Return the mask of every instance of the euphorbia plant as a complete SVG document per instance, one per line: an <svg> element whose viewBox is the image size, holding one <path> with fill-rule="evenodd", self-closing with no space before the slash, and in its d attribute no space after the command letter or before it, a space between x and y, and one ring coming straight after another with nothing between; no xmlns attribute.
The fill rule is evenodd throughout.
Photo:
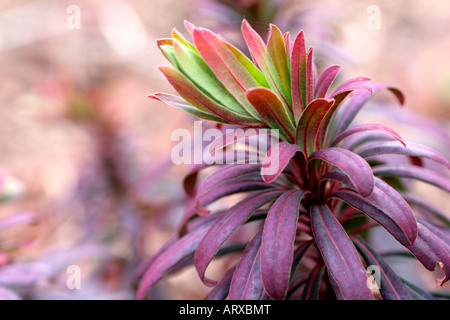
<svg viewBox="0 0 450 320"><path fill-rule="evenodd" d="M190 42L174 29L173 38L158 40L158 46L172 65L159 68L181 97L156 92L152 97L203 119L241 128L270 128L279 131L279 140L272 144L262 163L254 163L213 165L213 170L204 180L197 182L197 173L208 165L197 165L185 182L192 199L176 235L154 256L146 262L138 293L139 298L145 298L148 289L164 276L193 263L203 283L213 287L207 299L288 299L292 298L315 299L335 297L339 299L425 299L434 297L397 276L379 252L374 250L365 236L368 228L382 226L429 270L434 270L438 264L445 276L436 282L441 287L450 277L450 221L437 209L409 193L404 178L418 179L450 192L450 180L426 166L426 159L436 162L447 172L450 164L442 154L426 146L406 142L393 130L381 124L367 124L351 125L356 115L373 94L387 88L403 103L403 95L398 89L386 84L373 82L367 77L353 78L339 85L333 84L341 67L333 65L319 73L314 63L313 50L306 47L303 32L298 33L293 42L275 26L271 25L267 43L243 20L242 31L252 59L248 58L232 45L211 31L185 23L194 41ZM215 256L243 250L238 262L218 282L205 276L206 269ZM248 242L235 244L229 239L238 229L249 224L255 224L256 231ZM379 268L381 285L376 291L368 286L366 269L370 266ZM233 194L242 196L225 210L214 210L210 205L222 198ZM221 138L212 143L213 151L225 146ZM416 216L412 209L417 205L427 216ZM268 164L278 163L278 170L270 172ZM398 156L393 162L391 155Z"/></svg>

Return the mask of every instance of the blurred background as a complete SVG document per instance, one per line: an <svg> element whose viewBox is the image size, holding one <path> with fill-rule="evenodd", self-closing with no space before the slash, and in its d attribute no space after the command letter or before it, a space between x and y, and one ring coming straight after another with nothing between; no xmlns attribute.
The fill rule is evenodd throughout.
<svg viewBox="0 0 450 320"><path fill-rule="evenodd" d="M0 297L35 299L134 299L136 270L172 235L184 210L185 197L180 180L189 168L171 165L171 133L178 128L192 129L192 119L183 113L146 97L153 92L175 93L156 68L166 62L156 46L156 39L170 36L173 27L188 36L184 28L184 19L219 33L241 48L240 24L244 16L264 37L270 22L293 35L303 29L310 45L316 46L316 59L325 66L336 63L343 66L342 79L360 75L398 86L406 96L406 106L399 107L389 95L377 97L373 104L384 104L381 108L367 108L363 116L392 127L406 139L432 146L450 158L450 5L447 0L392 1L384 0L370 1L242 0L137 0L126 1L2 0L0 6L0 190ZM193 269L188 269L157 285L151 296L156 299L201 299L208 290L201 283ZM419 184L415 190L448 212L449 195L434 188ZM70 290L67 285L70 275L66 268L71 265L80 266L81 290ZM433 289L435 275L426 272L419 266L409 277Z"/></svg>

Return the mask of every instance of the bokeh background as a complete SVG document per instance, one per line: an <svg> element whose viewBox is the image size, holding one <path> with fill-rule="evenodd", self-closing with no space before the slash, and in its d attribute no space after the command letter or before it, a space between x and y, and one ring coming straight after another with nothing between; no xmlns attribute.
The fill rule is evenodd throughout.
<svg viewBox="0 0 450 320"><path fill-rule="evenodd" d="M166 62L158 50L155 39L169 37L173 27L185 34L184 19L220 33L239 46L243 43L239 31L242 16L222 4L229 1L244 8L244 16L263 35L270 21L294 35L304 29L308 43L316 47L316 58L324 65L337 63L343 66L342 77L365 76L397 86L406 96L406 106L399 107L389 95L378 97L373 104L384 104L381 108L367 108L362 117L394 127L405 139L430 145L450 158L450 4L447 0L341 1L274 0L273 5L281 10L252 11L260 0L135 0L129 1L1 0L0 5L0 185L2 203L0 207L0 295L29 299L134 299L136 271L172 234L183 211L185 197L181 183L182 176L188 168L170 163L171 133L178 128L192 129L192 118L146 96L157 91L175 93L156 68ZM160 283L150 295L155 299L200 299L209 290L200 283L194 269L188 269ZM422 267L399 261L396 269L410 280L433 289L435 274L426 272ZM435 188L417 184L416 191L448 212L449 195ZM81 270L81 290L67 289L67 268L76 264ZM389 246L379 235L379 248ZM74 18L78 11L79 26Z"/></svg>

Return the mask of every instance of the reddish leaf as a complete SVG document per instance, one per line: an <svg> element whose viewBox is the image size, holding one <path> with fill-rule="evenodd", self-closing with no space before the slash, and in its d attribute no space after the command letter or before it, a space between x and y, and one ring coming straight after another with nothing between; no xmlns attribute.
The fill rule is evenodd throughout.
<svg viewBox="0 0 450 320"><path fill-rule="evenodd" d="M163 102L168 105L177 109L179 109L201 119L203 119L227 124L231 124L231 122L225 120L218 116L207 111L202 111L192 105L181 98L177 96L163 93L156 93L148 96L150 98Z"/></svg>
<svg viewBox="0 0 450 320"><path fill-rule="evenodd" d="M282 103L276 95L270 90L266 88L259 87L248 90L246 94L249 101L254 107L261 117L271 128L281 130L280 135L284 137L289 141L294 142L294 136L295 128L293 125L291 120Z"/></svg>
<svg viewBox="0 0 450 320"><path fill-rule="evenodd" d="M265 43L257 32L253 29L251 27L245 19L242 24L242 33L249 49L251 56L265 76L270 87L276 94L286 109L286 112L289 112L290 102L288 96L275 66L267 50Z"/></svg>
<svg viewBox="0 0 450 320"><path fill-rule="evenodd" d="M326 95L330 87L341 69L341 66L335 65L333 65L324 70L319 77L317 81L314 89L315 93L314 97L317 98L324 98Z"/></svg>
<svg viewBox="0 0 450 320"><path fill-rule="evenodd" d="M271 207L269 211L264 226L262 238L261 267L262 278L266 292L274 299L283 299L286 295L290 280L292 263L294 254L293 247L296 234L297 218L298 220L300 202L305 193L304 191L296 190L286 192L277 199Z"/></svg>
<svg viewBox="0 0 450 320"><path fill-rule="evenodd" d="M412 244L416 240L417 234L417 224L413 213L411 209L404 199L391 187L381 179L375 178L375 185L373 193L369 198L364 198L350 190L340 190L332 194L331 197L337 197L358 210L367 215L381 225L388 231L401 243L405 246Z"/></svg>
<svg viewBox="0 0 450 320"><path fill-rule="evenodd" d="M261 170L261 174L263 178L266 183L272 183L280 174L286 167L291 159L298 153L300 158L300 161L305 164L305 157L302 151L298 146L294 144L290 144L283 141L277 144L276 144L269 149L262 165Z"/></svg>
<svg viewBox="0 0 450 320"><path fill-rule="evenodd" d="M286 48L283 36L280 30L274 25L270 23L270 29L268 41L267 46L267 50L275 66L277 71L280 76L282 85L283 85L285 91L289 102L292 100L290 92L291 92L290 75L290 70L288 62L289 57Z"/></svg>
<svg viewBox="0 0 450 320"><path fill-rule="evenodd" d="M408 247L408 248L419 260L427 269L431 271L435 270L437 264L442 268L444 274L444 278L435 280L438 286L442 286L450 277L450 255L448 249L446 249L438 237L426 227L420 223L418 223L418 236L414 244Z"/></svg>
<svg viewBox="0 0 450 320"><path fill-rule="evenodd" d="M304 111L301 116L298 123L296 131L296 141L298 145L302 148L307 156L313 152L316 145L316 141L321 124L323 119L332 106L335 100L317 99L309 104Z"/></svg>
<svg viewBox="0 0 450 320"><path fill-rule="evenodd" d="M311 225L315 240L327 267L335 282L334 288L341 293L343 298L351 300L373 300L372 294L366 284L367 280L365 270L361 262L357 252L347 234L327 205L325 205L311 207Z"/></svg>

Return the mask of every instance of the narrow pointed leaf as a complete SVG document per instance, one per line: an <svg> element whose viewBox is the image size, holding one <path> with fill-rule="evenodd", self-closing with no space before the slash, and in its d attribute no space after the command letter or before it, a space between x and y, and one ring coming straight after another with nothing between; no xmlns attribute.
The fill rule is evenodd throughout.
<svg viewBox="0 0 450 320"><path fill-rule="evenodd" d="M429 271L434 271L437 265L439 265L444 273L444 278L436 280L437 285L441 286L450 279L450 256L449 252L438 237L426 227L420 223L418 223L418 236L414 244L408 247L408 248Z"/></svg>
<svg viewBox="0 0 450 320"><path fill-rule="evenodd" d="M335 146L343 140L352 135L355 134L366 131L379 131L387 134L393 137L399 141L405 148L406 146L404 141L397 132L390 128L386 126L379 124L362 124L364 125L359 125L348 129L343 132L334 138L330 146ZM363 158L365 157L358 152Z"/></svg>
<svg viewBox="0 0 450 320"><path fill-rule="evenodd" d="M333 65L324 70L319 77L315 85L314 93L314 97L317 98L325 98L326 95L330 87L336 78L338 74L341 69L341 66L335 65Z"/></svg>
<svg viewBox="0 0 450 320"><path fill-rule="evenodd" d="M316 145L316 141L321 124L323 119L331 107L334 103L334 100L316 99L309 104L304 111L301 116L297 126L296 133L296 140L298 145L300 146L307 156L314 152Z"/></svg>
<svg viewBox="0 0 450 320"><path fill-rule="evenodd" d="M314 80L315 67L313 64L313 48L310 48L308 52L307 58L306 69L306 96L305 105L308 106L312 100L313 99L314 91Z"/></svg>
<svg viewBox="0 0 450 320"><path fill-rule="evenodd" d="M380 142L368 144L362 147L358 150L358 154L364 158L385 154L397 154L410 156L417 157L427 158L439 163L450 169L450 164L446 157L437 151L427 146L415 143L410 143L406 146L400 145L394 141L387 141L385 142Z"/></svg>
<svg viewBox="0 0 450 320"><path fill-rule="evenodd" d="M252 213L265 204L277 198L282 192L278 191L259 191L261 192L250 193L249 197L236 204L219 217L211 227L200 243L195 254L195 265L198 273L205 284L213 287L217 282L206 277L205 272L207 267L222 245L240 225L244 223L249 218Z"/></svg>
<svg viewBox="0 0 450 320"><path fill-rule="evenodd" d="M180 64L180 70L203 92L210 98L236 113L246 117L251 117L250 113L248 113L236 99L219 80L211 69L202 58L201 56L176 40L175 40L173 45L175 54Z"/></svg>
<svg viewBox="0 0 450 320"><path fill-rule="evenodd" d="M377 266L380 271L380 292L385 300L413 300L413 298L404 284L398 276L376 251L371 248L368 244L358 237L352 237L352 240L355 246L365 261L367 265Z"/></svg>
<svg viewBox="0 0 450 320"><path fill-rule="evenodd" d="M356 191L365 197L368 197L372 192L374 188L374 181L371 168L365 160L353 152L340 148L329 148L316 151L309 157L308 161L315 159L320 159L340 169L343 173L347 175L350 180L355 187Z"/></svg>
<svg viewBox="0 0 450 320"><path fill-rule="evenodd" d="M297 36L295 40L292 48L291 59L291 79L292 101L292 105L294 116L294 120L296 124L299 120L301 115L304 108L306 108L306 74L307 54L305 40L304 35L302 30Z"/></svg>
<svg viewBox="0 0 450 320"><path fill-rule="evenodd" d="M351 300L373 300L372 294L366 283L367 280L365 270L362 264L355 248L344 229L330 210L325 204L320 206L313 206L311 209L311 225L315 240L326 265L336 284L339 288L343 298Z"/></svg>
<svg viewBox="0 0 450 320"><path fill-rule="evenodd" d="M248 102L245 95L247 89L258 86L258 84L252 76L242 65L236 58L223 41L219 39L217 35L206 29L198 28L194 30L193 36L194 42L200 53L217 77L229 91L245 109L250 114L255 118L259 120L259 115Z"/></svg>
<svg viewBox="0 0 450 320"><path fill-rule="evenodd" d="M247 246L237 266L232 279L228 296L228 300L258 300L261 296L264 290L264 289L261 277L261 236L262 232L260 230L252 239Z"/></svg>
<svg viewBox="0 0 450 320"><path fill-rule="evenodd" d="M446 191L450 192L450 179L435 172L429 169L419 167L415 166L405 165L381 165L383 166L378 166L373 169L373 174L377 176L388 176L409 178L419 180L431 184L440 188Z"/></svg>
<svg viewBox="0 0 450 320"><path fill-rule="evenodd" d="M288 62L288 54L287 54L283 36L281 32L275 25L271 24L270 27L270 33L267 45L267 50L272 60L275 65L277 71L280 76L283 87L288 101L292 100L290 92L291 92L290 75L290 70Z"/></svg>
<svg viewBox="0 0 450 320"><path fill-rule="evenodd" d="M408 246L416 241L417 233L417 223L411 209L404 199L391 187L386 183L380 179L376 178L374 190L372 194L369 198L365 198L350 190L342 189L332 194L331 197L337 197L376 221L395 237L403 246Z"/></svg>
<svg viewBox="0 0 450 320"><path fill-rule="evenodd" d="M261 267L261 272L265 290L274 299L283 299L286 295L290 280L292 262L294 254L293 247L296 234L297 218L298 220L300 202L305 192L299 190L287 191L277 199L271 207L269 211L264 226L262 238Z"/></svg>
<svg viewBox="0 0 450 320"><path fill-rule="evenodd" d="M267 123L271 128L281 130L280 135L287 137L287 141L293 141L295 129L290 118L278 97L270 89L260 87L248 90L246 95L248 100L253 106L265 123Z"/></svg>
<svg viewBox="0 0 450 320"><path fill-rule="evenodd" d="M298 153L299 155L299 159L304 165L306 162L305 157L302 151L298 146L294 144L290 144L283 141L277 144L276 144L269 149L262 165L261 170L261 174L263 178L266 183L272 183L280 174L286 167L291 159Z"/></svg>
<svg viewBox="0 0 450 320"><path fill-rule="evenodd" d="M276 94L282 103L286 113L290 116L290 106L291 104L288 96L272 59L267 51L266 45L258 33L253 29L251 27L245 19L242 24L242 33L249 49L251 55L261 71L262 71L270 87Z"/></svg>
<svg viewBox="0 0 450 320"><path fill-rule="evenodd" d="M264 75L254 64L249 58L238 49L234 46L226 41L227 40L222 39L230 51L234 54L236 58L242 65L252 76L258 84L258 86L262 86L268 88L270 87Z"/></svg>
<svg viewBox="0 0 450 320"><path fill-rule="evenodd" d="M180 95L185 100L199 109L204 112L211 113L222 118L227 121L232 123L250 126L262 126L256 119L244 117L229 110L218 104L205 95L188 79L179 71L169 66L161 66L159 68L173 87Z"/></svg>
<svg viewBox="0 0 450 320"><path fill-rule="evenodd" d="M362 90L366 91L372 95L373 91L372 87L365 85L363 85L371 80L372 79L365 77L356 77L358 78L353 78L346 81L337 87L334 91L330 93L327 97L331 99L332 98L339 100L337 97L350 92L357 90Z"/></svg>

